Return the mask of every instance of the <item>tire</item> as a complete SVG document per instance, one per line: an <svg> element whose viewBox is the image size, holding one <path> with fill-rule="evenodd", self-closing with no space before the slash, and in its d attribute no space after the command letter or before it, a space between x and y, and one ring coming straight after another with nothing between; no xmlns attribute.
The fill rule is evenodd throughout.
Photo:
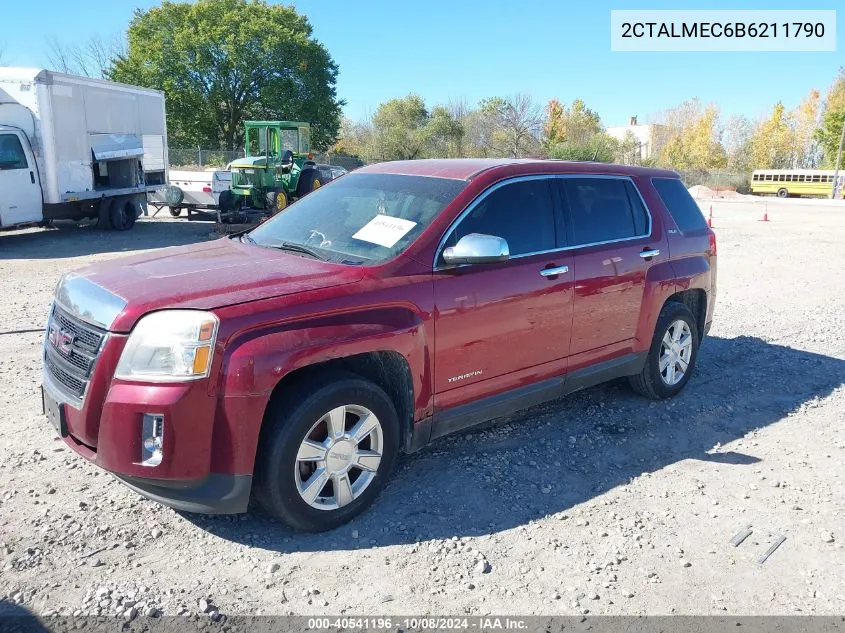
<svg viewBox="0 0 845 633"><path fill-rule="evenodd" d="M110 230L114 228L111 219L111 212L116 200L115 198L102 198L97 205L97 227L102 230Z"/></svg>
<svg viewBox="0 0 845 633"><path fill-rule="evenodd" d="M269 192L267 198L267 209L274 215L284 210L288 206L289 202L287 194L283 191L276 192Z"/></svg>
<svg viewBox="0 0 845 633"><path fill-rule="evenodd" d="M782 188L778 189L777 194L776 194L778 198L788 198L789 196L788 190L785 188Z"/></svg>
<svg viewBox="0 0 845 633"><path fill-rule="evenodd" d="M182 209L178 207L174 208L169 208L169 212L172 217L178 217L182 214Z"/></svg>
<svg viewBox="0 0 845 633"><path fill-rule="evenodd" d="M179 207L184 199L184 192L178 186L172 185L166 188L164 196L166 203L171 207Z"/></svg>
<svg viewBox="0 0 845 633"><path fill-rule="evenodd" d="M297 530L316 532L335 528L347 522L367 508L384 486L393 468L399 448L399 423L395 407L385 392L373 383L349 373L331 373L309 383L297 385L296 393L309 394L290 403L279 399L272 404L263 428L256 466L255 494L257 499L267 512ZM335 452L323 448L328 439L320 440L328 431L329 412L338 410L343 405L348 413L341 418L348 434L368 411L377 418L378 428L365 435L358 445L346 439L334 445ZM302 461L297 459L304 441L309 438L324 452L323 460ZM380 447L381 456L376 468L373 461L369 462L372 472L348 465L362 455L359 450L370 451L363 456L371 460ZM348 483L345 503L341 503L335 491L336 482L345 478ZM310 504L304 497L310 488L316 498ZM342 467L348 469L345 476L341 471ZM326 474L334 468L334 475Z"/></svg>
<svg viewBox="0 0 845 633"><path fill-rule="evenodd" d="M110 214L109 213L112 228L119 231L125 231L131 229L135 224L137 217L137 209L131 198L122 197L115 200L111 207Z"/></svg>
<svg viewBox="0 0 845 633"><path fill-rule="evenodd" d="M301 175L297 187L297 193L298 197L302 197L314 191L324 184L318 171L314 169L306 169Z"/></svg>
<svg viewBox="0 0 845 633"><path fill-rule="evenodd" d="M235 207L235 197L231 190L225 190L220 193L218 201L218 210L225 212L232 211Z"/></svg>
<svg viewBox="0 0 845 633"><path fill-rule="evenodd" d="M639 374L629 377L629 383L635 391L644 396L657 400L670 398L682 391L694 371L700 340L695 317L685 304L677 302L668 302L662 309L658 318L652 343L644 367ZM674 362L671 360L678 357L669 355L671 370L667 368L665 377L660 367L661 356L664 352L664 337L670 334L669 329L677 333L679 323L685 324L690 336L690 346L688 354L681 353L681 358ZM681 368L684 358L687 365L681 378L674 382L668 380L670 371L677 376L676 370ZM682 335L686 333L681 326Z"/></svg>

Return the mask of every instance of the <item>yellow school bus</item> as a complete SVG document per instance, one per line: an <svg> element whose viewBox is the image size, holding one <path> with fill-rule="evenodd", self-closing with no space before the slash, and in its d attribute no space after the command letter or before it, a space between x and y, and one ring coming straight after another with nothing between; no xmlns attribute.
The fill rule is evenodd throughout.
<svg viewBox="0 0 845 633"><path fill-rule="evenodd" d="M750 186L751 192L755 194L774 194L782 198L793 196L809 196L830 197L833 185L834 170L755 170L752 174ZM838 197L843 197L845 187L841 183ZM840 183L845 179L845 171L840 171L839 175Z"/></svg>

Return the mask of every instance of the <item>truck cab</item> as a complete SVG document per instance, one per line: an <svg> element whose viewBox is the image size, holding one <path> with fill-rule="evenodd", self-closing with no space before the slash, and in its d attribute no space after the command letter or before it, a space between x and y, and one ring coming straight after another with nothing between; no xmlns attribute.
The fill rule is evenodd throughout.
<svg viewBox="0 0 845 633"><path fill-rule="evenodd" d="M23 131L14 127L0 125L0 190L3 194L0 198L0 228L42 221L42 193L39 175L34 156L28 140Z"/></svg>

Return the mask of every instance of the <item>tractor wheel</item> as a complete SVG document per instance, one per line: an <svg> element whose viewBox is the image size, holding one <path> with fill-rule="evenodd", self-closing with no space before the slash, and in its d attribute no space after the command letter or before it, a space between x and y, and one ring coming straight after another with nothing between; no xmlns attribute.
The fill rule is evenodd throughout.
<svg viewBox="0 0 845 633"><path fill-rule="evenodd" d="M276 192L271 192L268 196L268 210L274 215L282 211L287 207L289 202L287 195L284 191L280 191Z"/></svg>
<svg viewBox="0 0 845 633"><path fill-rule="evenodd" d="M312 192L322 186L323 182L318 171L314 169L307 169L301 174L297 188L297 196L302 197Z"/></svg>
<svg viewBox="0 0 845 633"><path fill-rule="evenodd" d="M221 192L218 201L218 206L219 210L226 212L234 210L236 206L236 200L234 195L231 190L225 190Z"/></svg>

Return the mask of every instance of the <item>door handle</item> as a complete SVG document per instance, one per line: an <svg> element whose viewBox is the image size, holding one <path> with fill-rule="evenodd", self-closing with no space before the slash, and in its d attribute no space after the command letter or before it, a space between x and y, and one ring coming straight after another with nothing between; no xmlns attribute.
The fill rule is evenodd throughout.
<svg viewBox="0 0 845 633"><path fill-rule="evenodd" d="M30 176L32 185L33 184L35 184L35 179L34 172L32 171L30 171Z"/></svg>
<svg viewBox="0 0 845 633"><path fill-rule="evenodd" d="M644 259L649 259L659 255L661 250L657 249L647 249L640 252L639 256Z"/></svg>
<svg viewBox="0 0 845 633"><path fill-rule="evenodd" d="M545 277L557 276L558 275L565 274L569 271L568 266L559 266L557 267L541 269L540 274Z"/></svg>

